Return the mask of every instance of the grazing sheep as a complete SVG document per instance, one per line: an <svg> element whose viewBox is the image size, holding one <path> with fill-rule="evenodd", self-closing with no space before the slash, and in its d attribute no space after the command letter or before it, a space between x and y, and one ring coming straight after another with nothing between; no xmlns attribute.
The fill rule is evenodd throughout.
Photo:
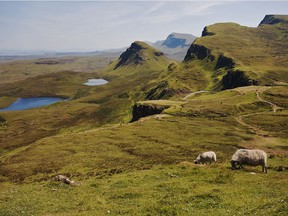
<svg viewBox="0 0 288 216"><path fill-rule="evenodd" d="M195 164L199 164L203 163L207 164L208 161L210 165L212 161L213 162L216 162L216 156L215 152L211 151L207 152L205 152L198 155L198 156L194 161Z"/></svg>
<svg viewBox="0 0 288 216"><path fill-rule="evenodd" d="M257 166L261 165L262 167L262 172L266 172L267 174L267 155L264 151L255 149L256 150L238 149L234 154L232 157L231 162L232 168L233 170L237 169L237 165L239 165L239 167L238 169L242 167L243 169L243 165Z"/></svg>

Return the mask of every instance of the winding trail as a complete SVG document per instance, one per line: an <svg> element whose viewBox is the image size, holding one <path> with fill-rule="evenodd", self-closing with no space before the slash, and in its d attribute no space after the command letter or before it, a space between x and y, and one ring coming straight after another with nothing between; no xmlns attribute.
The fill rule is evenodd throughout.
<svg viewBox="0 0 288 216"><path fill-rule="evenodd" d="M268 132L262 130L252 125L250 125L244 122L243 117L246 117L254 115L263 114L263 112L259 113L254 113L250 114L240 115L234 118L240 124L247 127L255 134L262 137L268 137L270 136ZM272 107L272 111L275 112L277 112L277 110L281 109L280 107L273 103L269 101L267 101L260 97L260 95L257 89L256 89L255 93L256 93L258 100L259 100L270 105Z"/></svg>
<svg viewBox="0 0 288 216"><path fill-rule="evenodd" d="M186 100L190 97L197 94L202 93L203 93L207 92L205 93L210 92L205 90L201 90L199 91L193 92L187 95L182 99L185 100Z"/></svg>
<svg viewBox="0 0 288 216"><path fill-rule="evenodd" d="M242 115L235 117L235 120L240 124L247 127L250 131L256 135L264 137L268 137L270 136L268 132L262 130L254 126L248 124L244 122L243 117L246 117L258 114L262 114L260 113L255 113L251 114Z"/></svg>
<svg viewBox="0 0 288 216"><path fill-rule="evenodd" d="M278 109L282 109L280 107L275 104L271 102L267 101L260 97L259 93L256 89L256 94L258 99L263 102L268 104L271 105L273 112L277 112Z"/></svg>

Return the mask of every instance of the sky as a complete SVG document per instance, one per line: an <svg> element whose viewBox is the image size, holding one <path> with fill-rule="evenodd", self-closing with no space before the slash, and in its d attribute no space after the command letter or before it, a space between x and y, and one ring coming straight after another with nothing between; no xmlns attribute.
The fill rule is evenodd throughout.
<svg viewBox="0 0 288 216"><path fill-rule="evenodd" d="M231 0L221 1L152 1L111 1L108 0L104 1L0 1L0 50L22 50L73 51L91 51L127 47L134 41L149 41L153 42L164 39L172 32L192 34L199 37L204 27L219 22L235 22L245 26L257 27L266 14L288 14L288 1L235 1Z"/></svg>

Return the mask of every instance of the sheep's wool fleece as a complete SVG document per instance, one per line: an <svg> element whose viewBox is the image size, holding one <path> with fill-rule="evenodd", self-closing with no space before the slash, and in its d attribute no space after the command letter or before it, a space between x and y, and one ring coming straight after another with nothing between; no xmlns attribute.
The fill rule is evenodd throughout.
<svg viewBox="0 0 288 216"><path fill-rule="evenodd" d="M240 149L235 152L235 153L232 157L232 161L235 161L244 162L248 164L254 165L258 165L260 160L261 161L265 163L266 163L267 159L267 156L265 152L261 150L254 150Z"/></svg>

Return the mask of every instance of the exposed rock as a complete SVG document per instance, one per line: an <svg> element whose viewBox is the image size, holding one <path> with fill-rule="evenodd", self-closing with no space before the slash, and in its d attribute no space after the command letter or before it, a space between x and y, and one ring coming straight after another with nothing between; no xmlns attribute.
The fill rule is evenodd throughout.
<svg viewBox="0 0 288 216"><path fill-rule="evenodd" d="M190 47L184 59L184 63L185 62L195 59L199 59L202 60L211 55L211 51L207 48L204 46L193 43Z"/></svg>
<svg viewBox="0 0 288 216"><path fill-rule="evenodd" d="M117 64L114 69L118 69L117 68L125 65L132 64L136 65L141 64L144 60L144 59L140 52L142 50L147 48L144 47L140 44L136 42L135 42L131 44L131 45L126 51L121 54L119 58L119 62Z"/></svg>
<svg viewBox="0 0 288 216"><path fill-rule="evenodd" d="M251 79L248 77L246 75L243 71L237 70L235 71L231 70L229 71L228 71L226 75L224 75L221 82L222 86L222 90L235 88L243 86L256 85L258 85L258 82L255 80Z"/></svg>
<svg viewBox="0 0 288 216"><path fill-rule="evenodd" d="M147 104L136 103L133 107L133 109L132 113L133 117L131 121L132 122L136 121L143 117L149 116L162 113L164 109L166 109L170 107L169 105L163 105Z"/></svg>
<svg viewBox="0 0 288 216"><path fill-rule="evenodd" d="M165 55L163 54L165 53L158 51L160 52L154 52L154 55L158 57L161 56Z"/></svg>
<svg viewBox="0 0 288 216"><path fill-rule="evenodd" d="M220 55L220 56L217 61L216 65L214 69L215 70L222 68L230 68L230 69L234 67L235 66L235 62L233 61L234 60L223 55Z"/></svg>
<svg viewBox="0 0 288 216"><path fill-rule="evenodd" d="M208 27L207 26L203 28L205 29L203 29L201 37L208 36L212 36L216 34L212 32L210 32L208 31Z"/></svg>
<svg viewBox="0 0 288 216"><path fill-rule="evenodd" d="M284 23L288 24L288 15L266 15L262 21L260 22L259 26L266 24L268 25L272 25L280 23Z"/></svg>

